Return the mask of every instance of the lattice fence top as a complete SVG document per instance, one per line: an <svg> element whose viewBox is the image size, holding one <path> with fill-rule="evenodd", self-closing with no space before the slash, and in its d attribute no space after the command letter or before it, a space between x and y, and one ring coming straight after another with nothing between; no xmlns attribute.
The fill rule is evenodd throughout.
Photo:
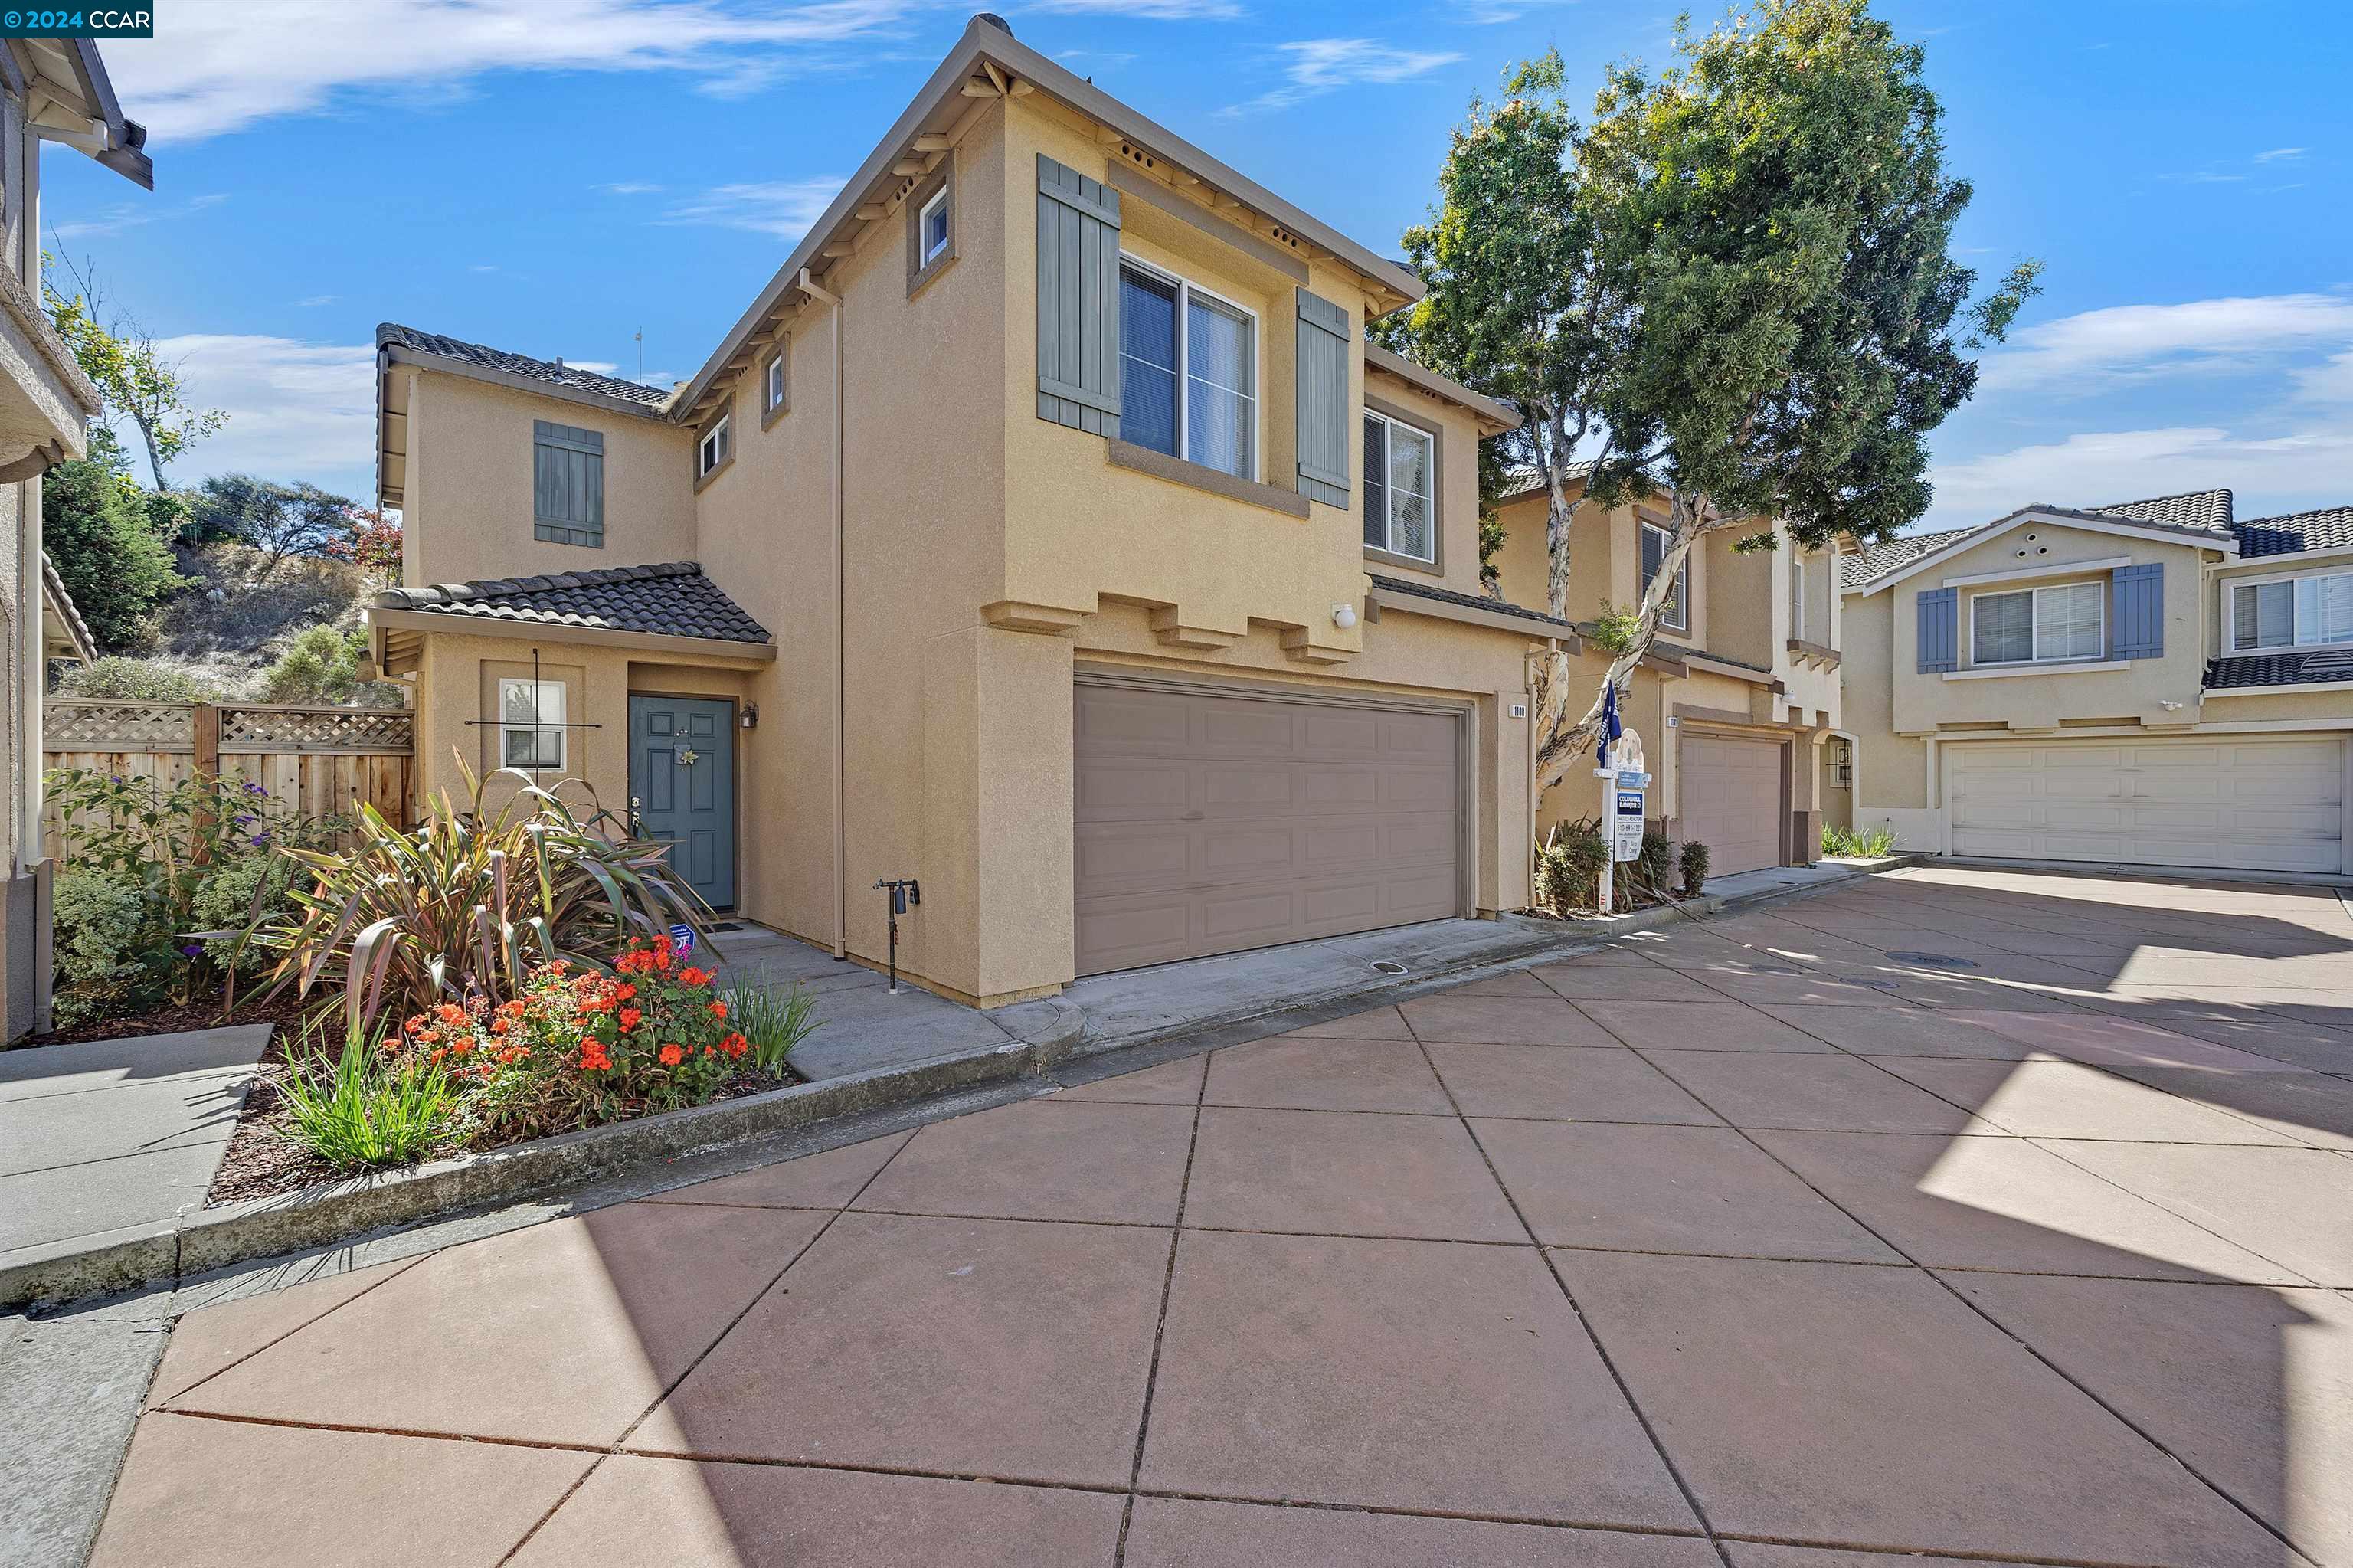
<svg viewBox="0 0 2353 1568"><path fill-rule="evenodd" d="M268 705L223 705L219 711L219 744L223 752L410 752L413 747L413 715L406 710L271 706Z"/></svg>
<svg viewBox="0 0 2353 1568"><path fill-rule="evenodd" d="M44 749L53 751L185 751L194 749L195 705L186 703L85 699L52 701L45 705L42 721Z"/></svg>

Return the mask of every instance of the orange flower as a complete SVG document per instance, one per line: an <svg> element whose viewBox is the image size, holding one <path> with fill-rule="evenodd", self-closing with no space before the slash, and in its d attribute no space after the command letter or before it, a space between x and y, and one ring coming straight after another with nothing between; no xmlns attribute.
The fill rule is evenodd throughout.
<svg viewBox="0 0 2353 1568"><path fill-rule="evenodd" d="M438 1006L435 1010L436 1016L445 1023L455 1024L463 1022L467 1016L464 1009L457 1004L445 1002Z"/></svg>
<svg viewBox="0 0 2353 1568"><path fill-rule="evenodd" d="M621 1001L628 1001L637 996L637 987L632 983L624 983L616 988L615 996Z"/></svg>
<svg viewBox="0 0 2353 1568"><path fill-rule="evenodd" d="M666 943L656 954L652 964L656 970L666 973L672 968L672 956Z"/></svg>
<svg viewBox="0 0 2353 1568"><path fill-rule="evenodd" d="M676 1044L668 1044L663 1046L658 1054L662 1065L676 1066L683 1058L684 1053L682 1048Z"/></svg>
<svg viewBox="0 0 2353 1568"><path fill-rule="evenodd" d="M749 1043L745 1036L739 1033L731 1033L722 1044L722 1048L730 1058L740 1058L749 1049Z"/></svg>
<svg viewBox="0 0 2353 1568"><path fill-rule="evenodd" d="M411 1033L417 1033L427 1029L429 1024L429 1019L424 1014L420 1013L406 1020L404 1028Z"/></svg>
<svg viewBox="0 0 2353 1568"><path fill-rule="evenodd" d="M725 1020L728 1016L728 1004L723 1001L715 1001L709 1004L709 1012L715 1019Z"/></svg>
<svg viewBox="0 0 2353 1568"><path fill-rule="evenodd" d="M636 1029L642 1019L642 1011L634 1007L622 1007L618 1014L619 1027L625 1032Z"/></svg>
<svg viewBox="0 0 2353 1568"><path fill-rule="evenodd" d="M501 1013L511 1018L521 1018L526 1011L526 1002L517 998L502 1004L500 1010Z"/></svg>
<svg viewBox="0 0 2353 1568"><path fill-rule="evenodd" d="M691 986L707 986L714 977L711 972L699 968L690 967L680 971L678 978L681 983Z"/></svg>

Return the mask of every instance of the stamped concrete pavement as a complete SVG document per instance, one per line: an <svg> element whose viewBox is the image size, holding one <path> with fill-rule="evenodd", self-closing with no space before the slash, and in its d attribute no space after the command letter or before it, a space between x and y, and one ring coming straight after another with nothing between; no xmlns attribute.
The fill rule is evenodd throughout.
<svg viewBox="0 0 2353 1568"><path fill-rule="evenodd" d="M1647 938L1303 1032L1065 1086L1045 1097L185 1316L164 1353L92 1561L103 1564L438 1563L1348 1565L1594 1563L1623 1568L1891 1568L1925 1560L2227 1567L2353 1563L2353 921L2328 890L2136 882L1927 868Z"/></svg>

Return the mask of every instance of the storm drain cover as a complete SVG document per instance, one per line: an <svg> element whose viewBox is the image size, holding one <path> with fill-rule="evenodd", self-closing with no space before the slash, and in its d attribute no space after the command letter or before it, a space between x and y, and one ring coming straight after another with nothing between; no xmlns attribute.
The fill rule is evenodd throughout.
<svg viewBox="0 0 2353 1568"><path fill-rule="evenodd" d="M1385 975L1400 976L1409 972L1407 966L1391 960L1374 960L1370 967L1376 971Z"/></svg>
<svg viewBox="0 0 2353 1568"><path fill-rule="evenodd" d="M1909 951L1889 951L1886 956L1892 960L1926 967L1972 969L1979 967L1975 961L1965 958L1927 952Z"/></svg>

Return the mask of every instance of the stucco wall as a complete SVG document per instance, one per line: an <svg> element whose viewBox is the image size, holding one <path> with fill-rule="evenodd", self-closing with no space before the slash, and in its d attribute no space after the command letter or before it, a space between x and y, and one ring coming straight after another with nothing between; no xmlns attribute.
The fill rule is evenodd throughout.
<svg viewBox="0 0 2353 1568"><path fill-rule="evenodd" d="M403 581L408 586L532 574L576 571L697 558L691 471L693 434L660 420L534 395L446 372L403 365L395 373L407 377L407 482L405 493ZM596 548L537 540L533 526L533 424L538 418L598 431L604 436L605 544Z"/></svg>

